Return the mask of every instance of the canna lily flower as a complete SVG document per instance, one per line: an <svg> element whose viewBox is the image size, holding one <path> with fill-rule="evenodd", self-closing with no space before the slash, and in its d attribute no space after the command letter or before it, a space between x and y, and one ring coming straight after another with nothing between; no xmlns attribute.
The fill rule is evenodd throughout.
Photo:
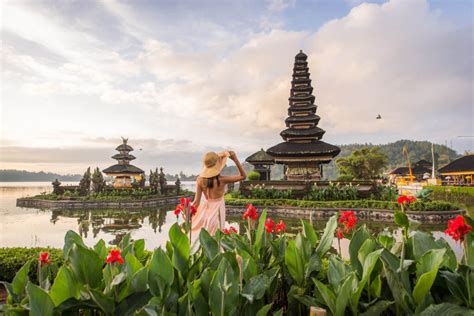
<svg viewBox="0 0 474 316"><path fill-rule="evenodd" d="M344 235L343 232L340 227L337 227L336 231L335 236L339 238L337 239L344 239Z"/></svg>
<svg viewBox="0 0 474 316"><path fill-rule="evenodd" d="M280 222L276 225L275 230L276 233L284 233L286 230L286 226L285 224L281 219Z"/></svg>
<svg viewBox="0 0 474 316"><path fill-rule="evenodd" d="M112 249L109 254L106 260L106 263L112 263L117 262L122 265L124 262L123 258L121 256L120 249Z"/></svg>
<svg viewBox="0 0 474 316"><path fill-rule="evenodd" d="M223 230L222 228L222 232L226 235L229 235L231 233L237 233L236 227L235 229L232 225L229 229L224 228Z"/></svg>
<svg viewBox="0 0 474 316"><path fill-rule="evenodd" d="M47 252L43 252L41 253L40 253L39 257L38 261L39 259L40 266L43 266L50 263L49 257L49 253Z"/></svg>
<svg viewBox="0 0 474 316"><path fill-rule="evenodd" d="M249 218L253 220L256 220L257 218L257 214L256 209L252 204L248 204L247 206L247 210L243 215L243 219L245 219Z"/></svg>
<svg viewBox="0 0 474 316"><path fill-rule="evenodd" d="M176 207L175 212L174 210L174 214L178 217L181 212L182 212L183 208L182 204L178 204Z"/></svg>
<svg viewBox="0 0 474 316"><path fill-rule="evenodd" d="M343 224L344 228L344 230L346 233L353 229L357 221L357 217L355 215L353 211L344 211L346 212L341 212L339 220L339 223Z"/></svg>
<svg viewBox="0 0 474 316"><path fill-rule="evenodd" d="M197 210L195 206L193 205L191 205L190 208L191 216L194 216L197 212Z"/></svg>
<svg viewBox="0 0 474 316"><path fill-rule="evenodd" d="M264 225L265 225L267 233L272 233L273 229L275 225L274 221L272 220L274 219L268 218L267 218Z"/></svg>
<svg viewBox="0 0 474 316"><path fill-rule="evenodd" d="M446 234L452 237L455 241L459 241L463 242L465 235L469 233L468 232L472 230L471 226L465 223L464 219L462 216L458 215L454 220L449 220L448 223L448 227L445 231L445 235Z"/></svg>
<svg viewBox="0 0 474 316"><path fill-rule="evenodd" d="M410 196L400 195L397 200L398 204L402 205L403 204L408 204L412 203L416 201L416 198L414 196Z"/></svg>

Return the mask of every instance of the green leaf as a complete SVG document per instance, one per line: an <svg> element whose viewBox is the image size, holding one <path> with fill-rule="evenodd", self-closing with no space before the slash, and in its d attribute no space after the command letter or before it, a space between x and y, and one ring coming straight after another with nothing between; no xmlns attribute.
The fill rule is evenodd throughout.
<svg viewBox="0 0 474 316"><path fill-rule="evenodd" d="M362 313L361 316L374 316L385 315L385 310L395 302L383 300L381 301L379 301L369 307L366 312Z"/></svg>
<svg viewBox="0 0 474 316"><path fill-rule="evenodd" d="M449 303L443 303L441 304L435 304L431 305L424 310L424 311L419 314L421 316L461 316L474 315L474 311L464 307L457 305Z"/></svg>
<svg viewBox="0 0 474 316"><path fill-rule="evenodd" d="M305 274L302 256L301 255L299 249L297 249L295 240L292 239L288 241L287 248L285 254L285 263L287 267L290 274L295 281L298 285L302 285L304 281Z"/></svg>
<svg viewBox="0 0 474 316"><path fill-rule="evenodd" d="M257 265L256 265L255 261L252 256L245 251L239 251L240 256L242 257L242 261L243 277L246 282L248 282L253 276L257 275L258 271Z"/></svg>
<svg viewBox="0 0 474 316"><path fill-rule="evenodd" d="M451 294L456 298L465 303L463 304L469 305L469 300L467 288L462 276L458 273L454 273L449 271L439 271L440 275L444 280Z"/></svg>
<svg viewBox="0 0 474 316"><path fill-rule="evenodd" d="M346 307L349 302L351 298L351 296L352 290L356 281L356 277L354 273L355 272L351 272L345 279L341 286L337 296L336 311L335 315L338 316L343 316L345 312Z"/></svg>
<svg viewBox="0 0 474 316"><path fill-rule="evenodd" d="M365 225L363 225L356 230L353 235L349 245L349 251L351 266L354 268L360 277L362 274L362 264L358 258L359 251L362 245L366 240L370 238L370 235Z"/></svg>
<svg viewBox="0 0 474 316"><path fill-rule="evenodd" d="M246 298L251 304L256 300L260 300L264 295L269 285L269 280L267 276L263 274L259 274L250 279L251 280L247 283L246 283L242 290L242 296Z"/></svg>
<svg viewBox="0 0 474 316"><path fill-rule="evenodd" d="M407 230L408 230L410 224L409 221L408 217L404 212L400 211L395 211L394 216L394 222L401 227Z"/></svg>
<svg viewBox="0 0 474 316"><path fill-rule="evenodd" d="M88 284L91 288L95 288L101 284L102 276L102 267L103 263L96 252L77 244L73 244L68 254L68 258L70 262L70 266L75 275L78 280L84 284Z"/></svg>
<svg viewBox="0 0 474 316"><path fill-rule="evenodd" d="M334 238L334 234L337 226L337 215L333 215L328 221L321 239L316 249L316 252L320 255L318 256L323 257L326 253L326 252L330 250Z"/></svg>
<svg viewBox="0 0 474 316"><path fill-rule="evenodd" d="M270 303L270 304L265 305L257 312L256 316L264 316L268 315L268 313L270 310L273 304L274 303Z"/></svg>
<svg viewBox="0 0 474 316"><path fill-rule="evenodd" d="M135 240L133 243L133 253L137 259L138 259L142 262L144 261L146 254L145 247L145 243L144 239L138 239L140 240Z"/></svg>
<svg viewBox="0 0 474 316"><path fill-rule="evenodd" d="M95 252L97 253L102 261L105 262L108 254L108 251L104 241L101 238L96 244L94 247Z"/></svg>
<svg viewBox="0 0 474 316"><path fill-rule="evenodd" d="M176 223L171 226L169 233L169 236L173 250L172 262L174 266L183 277L185 280L188 272L188 263L190 252L189 238L182 232L177 223Z"/></svg>
<svg viewBox="0 0 474 316"><path fill-rule="evenodd" d="M439 267L443 261L443 257L446 251L445 249L432 249L424 254L420 259L417 264L416 271L418 278L415 286L413 292L413 296L414 300L417 304L421 304L426 294L429 292L438 272Z"/></svg>
<svg viewBox="0 0 474 316"><path fill-rule="evenodd" d="M328 280L332 287L336 291L342 284L343 279L346 277L346 267L344 263L338 256L332 255L329 260L329 268L327 274Z"/></svg>
<svg viewBox="0 0 474 316"><path fill-rule="evenodd" d="M30 268L31 265L34 259L30 259L32 260L27 261L22 267L16 274L12 282L11 287L14 294L21 300L21 296L25 294L25 288L29 280L28 275Z"/></svg>
<svg viewBox="0 0 474 316"><path fill-rule="evenodd" d="M64 257L67 258L68 254L69 251L73 244L76 244L81 246L86 247L80 235L79 235L75 232L71 230L70 230L66 233L65 238L63 250Z"/></svg>
<svg viewBox="0 0 474 316"><path fill-rule="evenodd" d="M105 295L100 291L93 289L89 289L89 291L88 292L92 299L103 312L107 315L112 315L114 312L115 306L113 298Z"/></svg>
<svg viewBox="0 0 474 316"><path fill-rule="evenodd" d="M200 243L203 249L206 256L209 260L211 260L219 253L218 244L216 240L204 229L202 229L199 235L199 237Z"/></svg>
<svg viewBox="0 0 474 316"><path fill-rule="evenodd" d="M465 255L467 258L467 265L471 267L471 268L474 267L474 235L473 230L466 235L465 239L467 251Z"/></svg>
<svg viewBox="0 0 474 316"><path fill-rule="evenodd" d="M259 218L258 226L255 235L254 253L255 255L259 253L262 245L262 240L264 239L265 235L265 226L264 226L266 219L267 213L267 209L264 209L262 213Z"/></svg>
<svg viewBox="0 0 474 316"><path fill-rule="evenodd" d="M320 271L320 270L322 266L322 262L318 254L317 253L313 253L313 254L306 265L305 266L305 278L309 278L312 272L315 271Z"/></svg>
<svg viewBox="0 0 474 316"><path fill-rule="evenodd" d="M157 296L161 296L164 294L165 288L171 286L174 280L174 271L172 263L170 259L166 253L160 248L157 248L154 252L150 261L149 268L148 277L150 289L153 295Z"/></svg>
<svg viewBox="0 0 474 316"><path fill-rule="evenodd" d="M55 306L59 305L63 302L71 298L79 300L80 298L80 292L81 288L74 275L72 271L64 264L59 270L57 275L51 288L50 295L53 302Z"/></svg>
<svg viewBox="0 0 474 316"><path fill-rule="evenodd" d="M303 230L303 234L305 238L309 241L312 247L315 247L317 243L318 239L318 237L315 232L313 227L310 223L305 220L301 219L302 226Z"/></svg>
<svg viewBox="0 0 474 316"><path fill-rule="evenodd" d="M337 314L336 313L336 297L334 293L325 285L317 279L313 278L313 282L314 282L325 303L330 310L333 315Z"/></svg>
<svg viewBox="0 0 474 316"><path fill-rule="evenodd" d="M378 249L368 254L363 263L363 269L362 278L359 283L357 289L354 293L352 297L354 309L358 307L359 300L363 290L370 279L371 274L380 256L384 249Z"/></svg>
<svg viewBox="0 0 474 316"><path fill-rule="evenodd" d="M139 260L133 255L130 252L126 254L125 261L125 266L128 278L129 279L131 279L134 274L143 267L143 266Z"/></svg>
<svg viewBox="0 0 474 316"><path fill-rule="evenodd" d="M149 291L142 293L134 293L129 296L119 304L115 310L114 315L134 315L139 310L147 304L152 296Z"/></svg>
<svg viewBox="0 0 474 316"><path fill-rule="evenodd" d="M30 310L30 315L35 316L52 315L54 311L54 304L47 292L30 282L26 286L27 295L28 294Z"/></svg>
<svg viewBox="0 0 474 316"><path fill-rule="evenodd" d="M238 275L233 270L225 258L223 258L220 263L218 268L211 282L209 296L209 303L213 315L217 315L221 316L234 314L238 306L239 288Z"/></svg>

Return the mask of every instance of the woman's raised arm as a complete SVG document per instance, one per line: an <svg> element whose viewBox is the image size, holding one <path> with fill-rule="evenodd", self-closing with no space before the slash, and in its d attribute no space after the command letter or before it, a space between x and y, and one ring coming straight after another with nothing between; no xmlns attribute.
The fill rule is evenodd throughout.
<svg viewBox="0 0 474 316"><path fill-rule="evenodd" d="M233 183L241 181L246 179L246 173L243 167L237 157L234 151L230 151L230 159L234 161L238 170L240 175L236 176L224 176L222 177L222 181L226 183Z"/></svg>

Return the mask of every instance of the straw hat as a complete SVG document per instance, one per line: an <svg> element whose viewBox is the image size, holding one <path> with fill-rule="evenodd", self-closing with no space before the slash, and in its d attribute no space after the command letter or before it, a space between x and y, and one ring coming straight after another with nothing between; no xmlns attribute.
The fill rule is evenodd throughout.
<svg viewBox="0 0 474 316"><path fill-rule="evenodd" d="M219 175L222 170L225 166L227 158L231 155L226 151L221 153L210 152L206 153L203 158L203 168L200 174L201 177L206 178L211 178Z"/></svg>

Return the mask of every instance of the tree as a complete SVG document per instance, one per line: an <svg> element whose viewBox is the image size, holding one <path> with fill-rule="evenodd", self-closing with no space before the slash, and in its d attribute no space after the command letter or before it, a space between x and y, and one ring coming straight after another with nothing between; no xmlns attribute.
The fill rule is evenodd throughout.
<svg viewBox="0 0 474 316"><path fill-rule="evenodd" d="M350 178L354 180L369 180L378 178L383 170L387 166L388 160L387 155L381 152L379 147L374 147L370 148L364 148L353 151L351 155L347 157L337 159L336 164L339 170L339 175L346 179Z"/></svg>
<svg viewBox="0 0 474 316"><path fill-rule="evenodd" d="M91 176L90 167L88 167L81 180L80 179L79 187L79 191L80 195L86 195L90 192L91 180Z"/></svg>
<svg viewBox="0 0 474 316"><path fill-rule="evenodd" d="M92 175L92 188L95 193L103 192L103 189L104 191L106 185L105 180L102 173L101 172L98 167L97 167Z"/></svg>
<svg viewBox="0 0 474 316"><path fill-rule="evenodd" d="M155 194L158 193L159 181L158 169L156 169L154 173L151 169L150 172L149 179L149 183L150 187Z"/></svg>

